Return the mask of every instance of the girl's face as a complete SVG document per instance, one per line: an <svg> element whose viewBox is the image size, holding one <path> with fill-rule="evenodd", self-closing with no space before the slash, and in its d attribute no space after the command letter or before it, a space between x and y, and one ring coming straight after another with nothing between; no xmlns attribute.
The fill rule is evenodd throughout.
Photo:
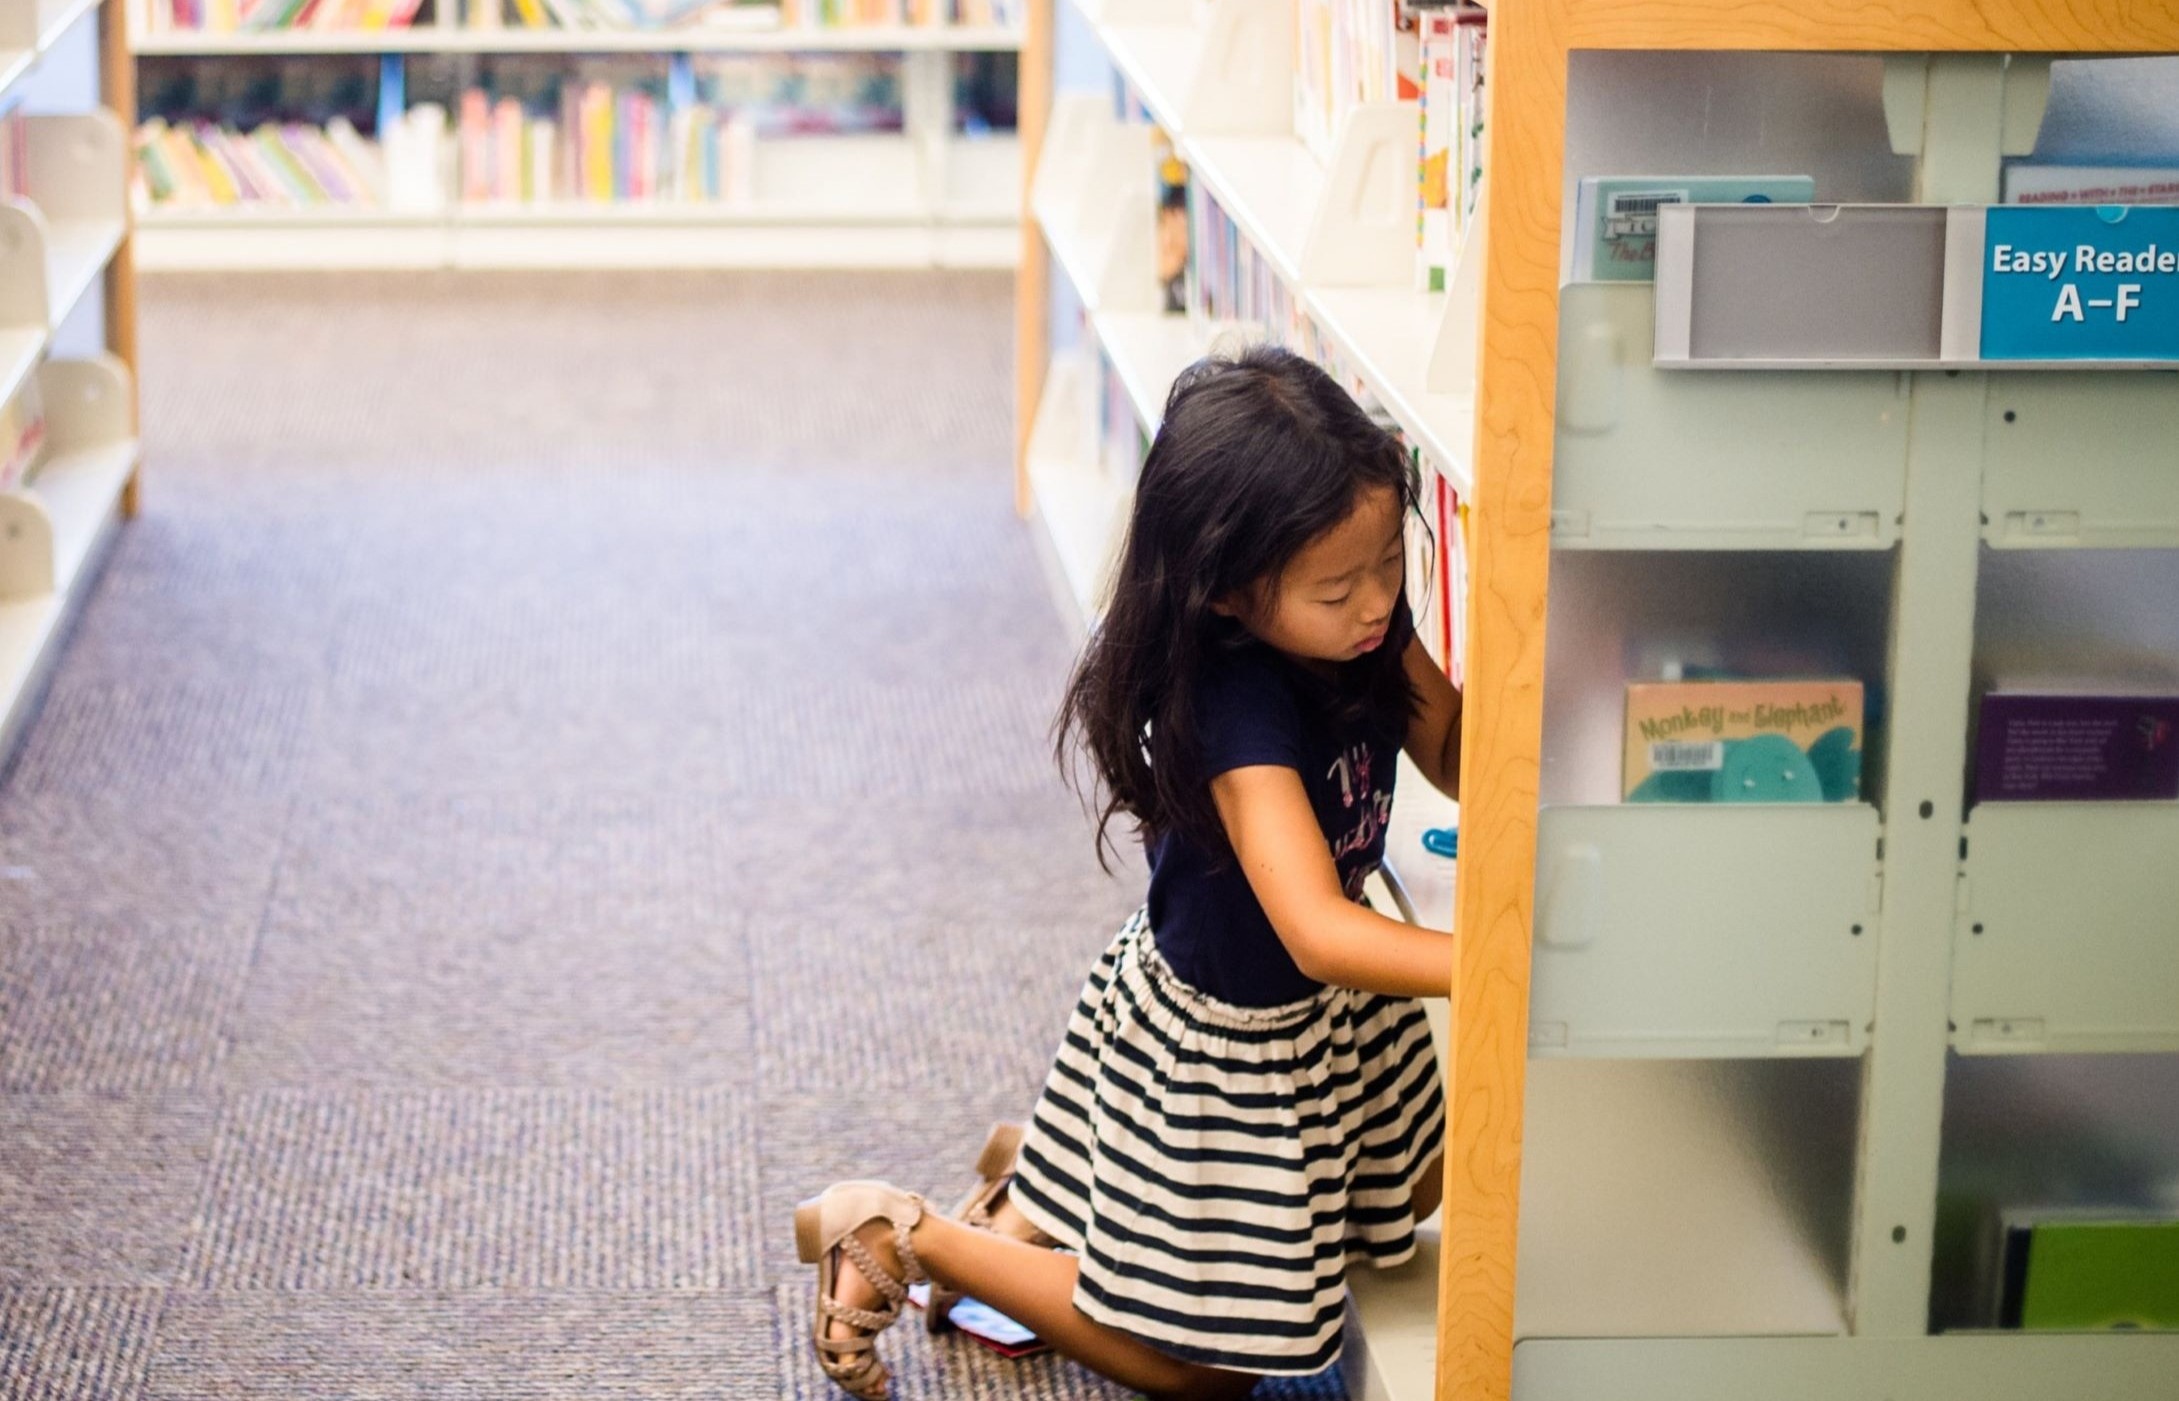
<svg viewBox="0 0 2179 1401"><path fill-rule="evenodd" d="M1262 581L1242 595L1233 595L1213 605L1216 612L1237 618L1257 639L1298 660L1337 663L1351 660L1382 646L1403 587L1405 554L1398 495L1382 485L1366 492L1346 519L1307 544L1288 564L1276 581Z"/></svg>

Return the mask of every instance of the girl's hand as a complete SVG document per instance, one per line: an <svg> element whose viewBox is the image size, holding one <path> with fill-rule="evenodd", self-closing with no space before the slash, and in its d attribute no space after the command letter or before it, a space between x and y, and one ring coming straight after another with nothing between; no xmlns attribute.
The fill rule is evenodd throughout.
<svg viewBox="0 0 2179 1401"><path fill-rule="evenodd" d="M1419 928L1375 913L1346 899L1329 848L1297 771L1280 765L1254 765L1226 771L1210 781L1213 799L1248 882L1285 948L1303 974L1319 982L1396 996L1448 996L1451 985L1454 945L1451 934Z"/></svg>
<svg viewBox="0 0 2179 1401"><path fill-rule="evenodd" d="M1418 637L1410 637L1403 659L1407 676L1421 700L1421 707L1410 723L1403 747L1420 772L1446 796L1457 799L1463 697L1433 660Z"/></svg>

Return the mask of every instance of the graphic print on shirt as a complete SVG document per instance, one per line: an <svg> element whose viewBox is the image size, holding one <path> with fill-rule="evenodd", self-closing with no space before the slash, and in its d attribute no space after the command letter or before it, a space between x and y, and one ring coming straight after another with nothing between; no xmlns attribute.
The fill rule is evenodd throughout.
<svg viewBox="0 0 2179 1401"><path fill-rule="evenodd" d="M1366 849L1376 842L1387 826L1392 803L1392 792L1375 787L1373 780L1374 747L1364 741L1352 745L1328 768L1326 776L1339 782L1343 808L1351 812L1353 825L1341 836L1331 841L1331 853L1336 863L1352 853ZM1345 874L1343 885L1348 899L1357 898L1372 867L1365 865Z"/></svg>

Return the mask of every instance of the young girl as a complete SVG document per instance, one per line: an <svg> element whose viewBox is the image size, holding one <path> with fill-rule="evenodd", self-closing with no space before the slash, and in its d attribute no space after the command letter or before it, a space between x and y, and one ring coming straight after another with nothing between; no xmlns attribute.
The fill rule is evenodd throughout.
<svg viewBox="0 0 2179 1401"><path fill-rule="evenodd" d="M1417 493L1404 453L1321 370L1285 351L1261 348L1195 365L1176 384L1144 466L1110 607L1074 673L1058 732L1062 763L1079 742L1104 789L1099 855L1116 814L1131 818L1150 854L1149 896L1092 971L1024 1137L1001 1126L978 1165L984 1177L952 1219L882 1182L841 1183L796 1211L800 1257L819 1266L815 1347L826 1374L859 1398L887 1393L874 1337L896 1318L910 1282L934 1281L933 1327L956 1296L969 1293L1019 1320L1064 1353L1135 1390L1168 1397L1239 1398L1264 1374L1314 1374L1336 1360L1348 1264L1394 1265L1414 1251L1413 1224L1436 1208L1444 1103L1420 998L1450 989L1453 940L1371 912L1361 887L1382 856L1399 750L1449 795L1457 777L1461 698L1417 641L1403 591L1403 525Z"/></svg>

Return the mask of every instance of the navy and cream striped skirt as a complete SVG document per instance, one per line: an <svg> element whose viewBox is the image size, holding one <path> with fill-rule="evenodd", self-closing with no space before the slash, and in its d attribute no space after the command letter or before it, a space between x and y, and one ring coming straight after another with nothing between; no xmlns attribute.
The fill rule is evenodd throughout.
<svg viewBox="0 0 2179 1401"><path fill-rule="evenodd" d="M1123 928L1086 983L1025 1137L1009 1198L1035 1225L1081 1257L1075 1304L1089 1317L1188 1362L1255 1373L1309 1375L1337 1358L1348 1264L1397 1265L1415 1251L1410 1193L1440 1152L1445 1106L1431 1037L1420 1002L1330 987L1303 1001L1267 1008L1245 1008L1213 1000L1182 981L1158 954L1145 912L1138 912Z"/></svg>

